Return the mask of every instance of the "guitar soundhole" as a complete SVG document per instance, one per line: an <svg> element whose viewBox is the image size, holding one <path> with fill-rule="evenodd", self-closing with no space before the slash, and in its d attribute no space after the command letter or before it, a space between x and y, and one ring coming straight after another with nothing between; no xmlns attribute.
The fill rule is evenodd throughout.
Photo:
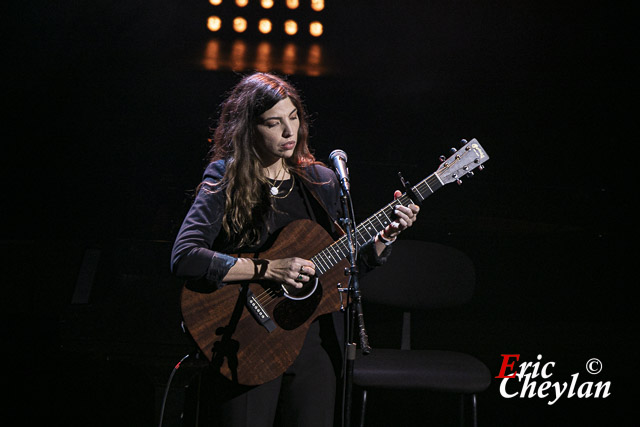
<svg viewBox="0 0 640 427"><path fill-rule="evenodd" d="M293 330L305 323L314 312L322 299L322 286L316 286L315 292L311 295L304 299L296 300L285 298L278 303L274 308L273 313L273 317L276 323L284 330Z"/></svg>
<svg viewBox="0 0 640 427"><path fill-rule="evenodd" d="M316 289L318 285L319 281L317 277L312 277L312 280L305 282L301 288L297 288L288 285L282 284L282 290L284 290L284 297L295 300L301 300L306 298L312 294Z"/></svg>

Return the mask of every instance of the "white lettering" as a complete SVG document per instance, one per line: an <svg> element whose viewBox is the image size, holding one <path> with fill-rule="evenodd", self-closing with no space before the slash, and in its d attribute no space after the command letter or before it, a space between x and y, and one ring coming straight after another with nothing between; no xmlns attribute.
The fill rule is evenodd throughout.
<svg viewBox="0 0 640 427"><path fill-rule="evenodd" d="M604 398L608 397L611 393L609 391L610 385L610 381L604 382L606 383L599 382L595 384L596 390L594 396L596 398L598 398L603 387L605 388L604 393L602 396Z"/></svg>
<svg viewBox="0 0 640 427"><path fill-rule="evenodd" d="M586 382L580 385L577 394L579 399L584 397L587 398L591 396L591 390L592 382Z"/></svg>
<svg viewBox="0 0 640 427"><path fill-rule="evenodd" d="M579 383L579 373L572 374L569 382L536 381L535 379L539 377L547 379L553 376L552 370L555 366L555 362L551 362L541 363L542 355L537 356L538 362L524 362L519 365L519 369L515 377L516 381L509 383L508 380L513 378L503 378L499 387L501 396L508 399L516 397L525 398L535 398L548 399L547 404L552 406L563 396L569 398L576 396L580 399L585 398L605 398L611 395L610 389L611 385L611 381L594 383L590 381ZM515 391L511 385L513 382L517 383Z"/></svg>
<svg viewBox="0 0 640 427"><path fill-rule="evenodd" d="M571 383L567 397L571 398L572 397L576 394L575 393L574 391L578 376L579 376L579 373L577 373L572 375L572 379Z"/></svg>
<svg viewBox="0 0 640 427"><path fill-rule="evenodd" d="M535 381L529 382L530 378L531 378L530 375L526 375L526 376L520 395L522 397L528 397L531 398L535 396L536 392L536 383ZM528 390L529 394L526 396Z"/></svg>
<svg viewBox="0 0 640 427"><path fill-rule="evenodd" d="M505 378L501 381L500 388L500 393L503 397L507 398L511 398L517 396L518 394L517 392L513 394L508 394L506 390L507 380L508 382L509 378Z"/></svg>
<svg viewBox="0 0 640 427"><path fill-rule="evenodd" d="M552 367L555 366L555 362L547 362L543 367L541 372L541 376L546 379L547 378L551 377L552 374L550 372L548 375L546 371L548 366L551 365Z"/></svg>
<svg viewBox="0 0 640 427"><path fill-rule="evenodd" d="M565 381L562 387L559 383L555 383L554 382L553 387L555 390L556 399L553 400L548 402L548 405L553 405L564 393L568 385Z"/></svg>
<svg viewBox="0 0 640 427"><path fill-rule="evenodd" d="M522 378L526 375L529 376L529 374L526 374L527 369L533 365L533 363L531 362L522 362L524 363L520 364L520 368L518 372L517 376L521 382Z"/></svg>
<svg viewBox="0 0 640 427"><path fill-rule="evenodd" d="M546 381L546 382L541 383L539 388L538 391L538 395L540 398L544 398L548 396L548 393L545 393L546 390L550 388L551 388L552 383L550 381Z"/></svg>
<svg viewBox="0 0 640 427"><path fill-rule="evenodd" d="M536 378L539 376L538 371L538 370L540 366L540 362L539 362L537 362L532 365L534 369L532 376L532 378ZM537 357L538 361L539 361L542 359L542 355L540 353Z"/></svg>

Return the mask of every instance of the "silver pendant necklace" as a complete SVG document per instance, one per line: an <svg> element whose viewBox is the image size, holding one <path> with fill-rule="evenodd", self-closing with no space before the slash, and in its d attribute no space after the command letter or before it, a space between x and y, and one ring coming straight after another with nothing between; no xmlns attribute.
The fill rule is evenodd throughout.
<svg viewBox="0 0 640 427"><path fill-rule="evenodd" d="M292 172L291 177L291 185L288 191L284 195L280 196L277 195L279 191L279 188L276 193L277 194L273 194L273 190L272 193L271 197L274 198L279 199L283 199L287 197L292 191L294 187L295 183L295 176ZM280 185L282 185L283 180Z"/></svg>
<svg viewBox="0 0 640 427"><path fill-rule="evenodd" d="M284 180L281 180L279 184L276 187L276 181L278 181L278 177L280 176L280 173L282 173L284 179L284 171L285 173L284 163L281 169L275 177L270 189L270 193L274 196L275 196L279 193L279 189L282 184L283 184Z"/></svg>

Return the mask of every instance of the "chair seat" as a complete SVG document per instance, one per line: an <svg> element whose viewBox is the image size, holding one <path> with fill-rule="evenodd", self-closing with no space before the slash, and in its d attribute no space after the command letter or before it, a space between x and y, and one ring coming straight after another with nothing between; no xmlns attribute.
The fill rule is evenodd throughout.
<svg viewBox="0 0 640 427"><path fill-rule="evenodd" d="M461 393L478 393L488 388L491 380L491 374L486 365L474 357L467 354L449 351L423 350L378 349L374 348L369 355L361 356L355 361L353 380L355 384L365 388L412 389L420 389Z"/></svg>

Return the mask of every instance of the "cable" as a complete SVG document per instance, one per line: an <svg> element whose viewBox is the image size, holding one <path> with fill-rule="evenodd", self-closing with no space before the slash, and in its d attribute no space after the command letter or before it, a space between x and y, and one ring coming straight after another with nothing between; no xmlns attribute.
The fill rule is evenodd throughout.
<svg viewBox="0 0 640 427"><path fill-rule="evenodd" d="M165 407L169 392L171 383L175 374L184 360L186 360L191 354L187 354L175 365L170 375L166 386L164 395L162 401L160 412L159 427L162 427Z"/></svg>

